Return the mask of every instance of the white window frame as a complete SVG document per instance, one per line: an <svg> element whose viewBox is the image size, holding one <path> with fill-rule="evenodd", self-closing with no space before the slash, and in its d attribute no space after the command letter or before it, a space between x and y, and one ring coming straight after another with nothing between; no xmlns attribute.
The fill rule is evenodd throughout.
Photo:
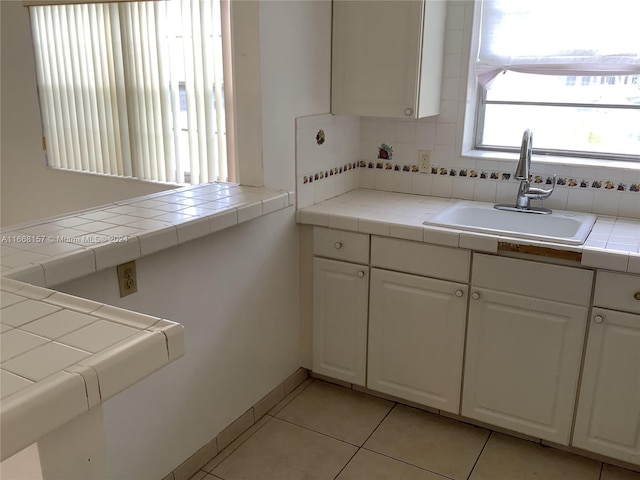
<svg viewBox="0 0 640 480"><path fill-rule="evenodd" d="M480 16L482 3L474 0L471 37L467 77L467 93L463 127L462 150L462 156L480 159L501 160L514 160L514 153L519 150L515 148L506 148L494 149L477 147L478 131L480 119L480 110L482 106L482 97L486 90L479 82L476 71L476 61L475 54L479 48ZM640 156L634 156L630 159L606 158L606 155L597 155L589 156L578 153L572 154L568 152L546 152L542 154L534 154L534 160L538 163L585 167L607 167L640 170Z"/></svg>

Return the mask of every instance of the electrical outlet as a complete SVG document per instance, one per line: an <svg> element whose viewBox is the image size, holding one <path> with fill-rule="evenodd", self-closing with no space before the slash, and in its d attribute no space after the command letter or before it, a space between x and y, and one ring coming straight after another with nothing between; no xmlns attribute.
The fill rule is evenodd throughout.
<svg viewBox="0 0 640 480"><path fill-rule="evenodd" d="M419 167L419 172L425 173L429 173L431 169L432 160L431 155L432 157L432 150L420 150L419 153L418 165Z"/></svg>
<svg viewBox="0 0 640 480"><path fill-rule="evenodd" d="M131 261L117 266L117 273L119 286L120 298L136 292L137 292L137 285L136 266L135 261Z"/></svg>

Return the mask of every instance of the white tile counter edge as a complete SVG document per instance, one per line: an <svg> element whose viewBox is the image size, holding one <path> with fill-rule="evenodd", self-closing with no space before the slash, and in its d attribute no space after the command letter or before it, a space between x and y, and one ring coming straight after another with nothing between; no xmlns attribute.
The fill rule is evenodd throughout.
<svg viewBox="0 0 640 480"><path fill-rule="evenodd" d="M184 343L183 328L181 324L72 296L6 278L0 278L1 291L26 300L33 300L61 308L58 312L74 312L90 316L97 321L108 322L126 327L128 331L135 332L124 339L65 367L61 370L36 381L21 377L25 385L3 398L1 404L0 429L2 436L2 460L6 459L68 421L103 402L176 359L184 355ZM48 339L50 343L66 346L61 339ZM3 362L3 374L19 375L5 368ZM19 325L9 331L21 330Z"/></svg>
<svg viewBox="0 0 640 480"><path fill-rule="evenodd" d="M294 206L294 192L256 187L248 187L230 183L211 183L179 188L102 206L2 229L2 276L45 287L51 287L193 240L259 217Z"/></svg>
<svg viewBox="0 0 640 480"><path fill-rule="evenodd" d="M416 241L483 252L496 253L500 242L545 247L549 249L582 253L581 266L640 274L640 220L620 217L598 216L592 232L582 246L567 245L436 227L421 224L437 213L461 200L363 189L358 189L296 211L296 221L300 224L305 224ZM628 246L620 245L612 232L621 231L633 244Z"/></svg>

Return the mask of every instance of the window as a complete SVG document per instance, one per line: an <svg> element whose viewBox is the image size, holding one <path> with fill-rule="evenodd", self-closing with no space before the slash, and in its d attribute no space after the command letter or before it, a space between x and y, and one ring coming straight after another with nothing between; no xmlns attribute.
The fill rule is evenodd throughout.
<svg viewBox="0 0 640 480"><path fill-rule="evenodd" d="M501 0L483 0L476 8L478 47L475 68L479 86L476 113L475 148L482 150L511 151L519 147L522 133L527 127L534 131L536 153L640 161L640 48L635 21L640 14L640 2L632 0L539 1Z"/></svg>
<svg viewBox="0 0 640 480"><path fill-rule="evenodd" d="M48 164L58 168L175 183L196 183L230 180L227 156L220 2L210 0L163 0L151 1L44 6L31 6L30 12L36 57L39 93Z"/></svg>

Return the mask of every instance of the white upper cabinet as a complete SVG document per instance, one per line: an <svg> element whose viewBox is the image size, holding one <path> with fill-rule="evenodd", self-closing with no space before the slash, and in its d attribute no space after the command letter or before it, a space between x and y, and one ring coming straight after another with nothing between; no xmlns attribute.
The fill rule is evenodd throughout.
<svg viewBox="0 0 640 480"><path fill-rule="evenodd" d="M333 0L332 86L331 113L400 118L420 118L439 114L446 4L445 0L373 1Z"/></svg>

